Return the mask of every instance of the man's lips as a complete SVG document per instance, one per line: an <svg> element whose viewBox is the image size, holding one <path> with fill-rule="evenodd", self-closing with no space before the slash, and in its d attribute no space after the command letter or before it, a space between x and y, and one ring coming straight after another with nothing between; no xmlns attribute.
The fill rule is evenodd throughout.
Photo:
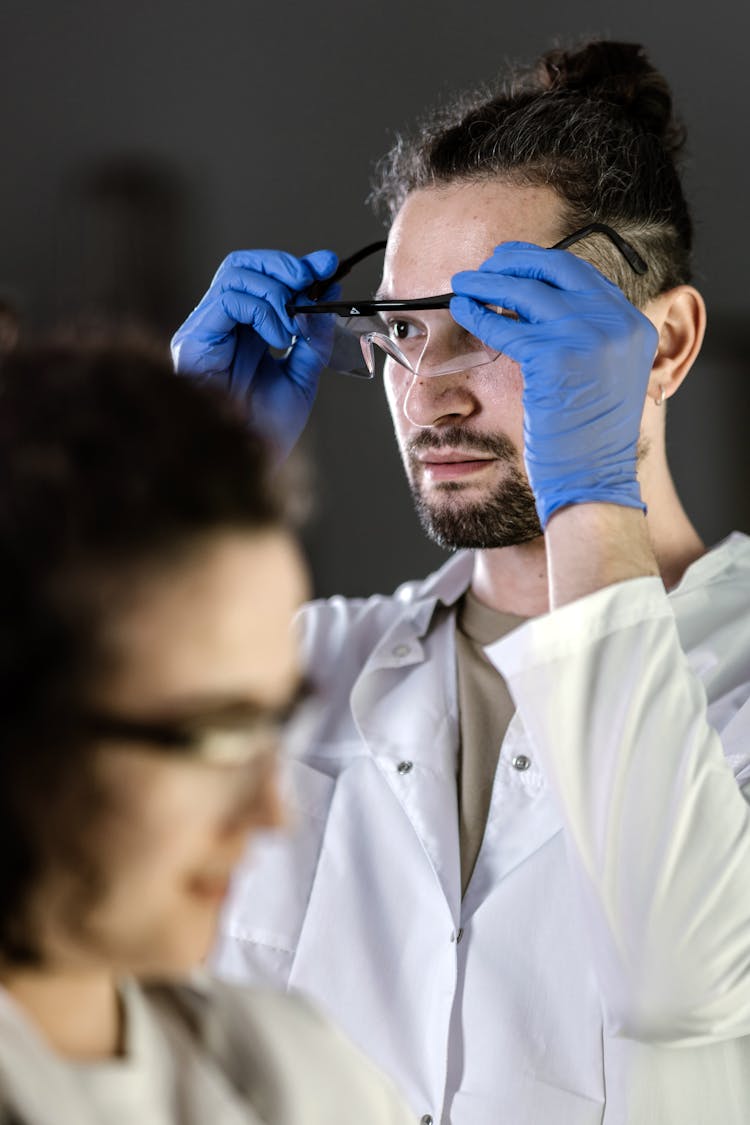
<svg viewBox="0 0 750 1125"><path fill-rule="evenodd" d="M471 452L458 451L454 450L427 450L417 456L418 461L427 464L460 463L494 459L489 455L479 456Z"/></svg>
<svg viewBox="0 0 750 1125"><path fill-rule="evenodd" d="M422 467L424 477L430 481L437 482L459 478L481 470L497 459L483 454L478 456L469 452L450 450L430 450L418 455L417 459Z"/></svg>

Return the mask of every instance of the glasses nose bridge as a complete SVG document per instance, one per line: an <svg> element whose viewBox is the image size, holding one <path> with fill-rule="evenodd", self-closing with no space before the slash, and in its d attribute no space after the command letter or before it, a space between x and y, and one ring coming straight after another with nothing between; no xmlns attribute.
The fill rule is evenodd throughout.
<svg viewBox="0 0 750 1125"><path fill-rule="evenodd" d="M489 358L483 345L455 322L448 310L438 309L420 312L419 323L426 331L412 342L409 338L395 341L383 332L370 332L361 338L360 343L369 370L374 373L376 364L374 350L376 346L388 358L410 373L413 378L424 376L434 377L457 373L486 362Z"/></svg>
<svg viewBox="0 0 750 1125"><path fill-rule="evenodd" d="M427 338L416 367L416 374L437 376L454 373L465 368L460 361L466 360L466 367L476 366L477 352L482 351L482 345L465 331L453 318L448 309L432 311L425 315L425 323L428 329Z"/></svg>

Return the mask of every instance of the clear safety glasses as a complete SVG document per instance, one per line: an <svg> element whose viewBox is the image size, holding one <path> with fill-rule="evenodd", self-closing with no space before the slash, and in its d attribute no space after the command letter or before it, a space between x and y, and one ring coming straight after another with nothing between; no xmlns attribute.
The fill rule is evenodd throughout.
<svg viewBox="0 0 750 1125"><path fill-rule="evenodd" d="M384 249L387 243L382 240L370 244L342 261L332 277L312 285L299 303L289 302L287 312L294 317L300 333L316 350L326 367L340 373L367 378L382 374L387 362L394 362L415 375L434 376L462 371L493 362L501 354L487 346L456 323L448 310L453 292L409 300L319 301L319 297L333 284L341 280L362 260ZM591 234L600 233L612 242L635 273L643 275L649 268L638 252L612 228L604 224L592 223L563 238L549 249L566 249ZM495 309L502 315L516 317L511 310ZM325 323L319 318L328 316Z"/></svg>

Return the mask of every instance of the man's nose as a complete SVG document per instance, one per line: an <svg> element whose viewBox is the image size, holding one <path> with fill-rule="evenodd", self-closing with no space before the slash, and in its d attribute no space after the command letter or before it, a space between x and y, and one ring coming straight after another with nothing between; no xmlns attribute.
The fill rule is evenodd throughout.
<svg viewBox="0 0 750 1125"><path fill-rule="evenodd" d="M404 371L405 378L409 380L403 396L402 407L405 416L413 425L423 428L439 425L460 423L474 413L479 406L473 390L470 372L460 371L438 375L414 375Z"/></svg>

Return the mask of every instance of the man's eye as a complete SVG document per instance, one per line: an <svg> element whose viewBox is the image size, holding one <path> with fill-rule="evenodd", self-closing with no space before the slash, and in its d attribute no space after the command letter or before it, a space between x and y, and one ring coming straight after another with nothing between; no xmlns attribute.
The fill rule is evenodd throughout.
<svg viewBox="0 0 750 1125"><path fill-rule="evenodd" d="M413 338L419 334L419 330L417 326L411 322L399 319L387 320L388 335L394 340L400 341Z"/></svg>

